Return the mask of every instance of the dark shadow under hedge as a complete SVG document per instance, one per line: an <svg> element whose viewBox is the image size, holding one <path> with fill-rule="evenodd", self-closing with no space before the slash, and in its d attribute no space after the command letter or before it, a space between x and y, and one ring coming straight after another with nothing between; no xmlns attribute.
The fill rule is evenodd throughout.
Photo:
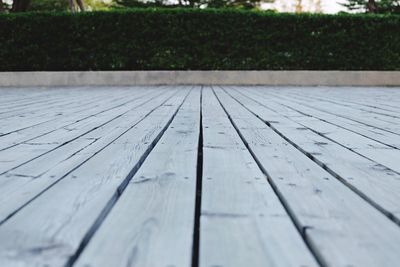
<svg viewBox="0 0 400 267"><path fill-rule="evenodd" d="M79 70L249 70L303 70L400 70L400 16L344 15L298 15L229 10L155 9L134 9L129 11L84 13L75 15L65 14L31 13L0 16L0 71Z"/></svg>

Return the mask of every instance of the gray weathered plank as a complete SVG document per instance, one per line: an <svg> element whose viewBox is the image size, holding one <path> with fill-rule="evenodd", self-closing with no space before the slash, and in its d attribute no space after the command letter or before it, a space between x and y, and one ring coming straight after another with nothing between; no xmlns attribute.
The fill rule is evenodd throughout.
<svg viewBox="0 0 400 267"><path fill-rule="evenodd" d="M236 132L210 89L204 89L203 98L203 125L204 137L203 156L204 160L200 231L200 266L305 266L318 266L279 200L254 160Z"/></svg>
<svg viewBox="0 0 400 267"><path fill-rule="evenodd" d="M187 90L182 89L176 96L149 115L146 119L123 135L65 178L36 199L10 219L0 226L0 266L63 266L74 256L82 241L88 238L91 232L96 228L111 205L116 199L119 191L125 182L129 180L129 176L151 149L155 140L161 135L184 99ZM30 218L29 222L25 218Z"/></svg>
<svg viewBox="0 0 400 267"><path fill-rule="evenodd" d="M278 104L283 106L287 108L286 110L290 109L308 116L342 128L356 133L363 136L392 147L400 148L400 136L377 128L372 126L367 125L344 118L320 111L301 105L295 102L290 101L290 99L281 99L277 97L265 97L270 101ZM261 94L257 94L257 97L264 96Z"/></svg>
<svg viewBox="0 0 400 267"><path fill-rule="evenodd" d="M348 108L343 106L340 108L335 107L331 104L322 103L318 101L313 101L310 99L305 100L305 99L300 100L291 95L290 97L291 101L296 102L302 105L330 114L343 118L349 119L355 122L361 123L365 125L373 127L395 134L400 135L400 121L395 118L385 118L376 114L371 114L370 112L360 111L353 109Z"/></svg>
<svg viewBox="0 0 400 267"><path fill-rule="evenodd" d="M109 145L127 131L146 118L149 114L162 105L173 96L174 90L164 95L154 98L150 98L148 102L144 102L139 111L134 109L113 121L98 128L84 136L77 139L35 159L7 173L0 176L0 221L5 220L16 211L49 187L65 177L70 172L84 163Z"/></svg>
<svg viewBox="0 0 400 267"><path fill-rule="evenodd" d="M200 90L193 90L186 100L167 130L133 178L112 210L81 255L74 266L100 266L191 266L193 239L196 187L197 146L199 137L200 115Z"/></svg>
<svg viewBox="0 0 400 267"><path fill-rule="evenodd" d="M316 119L313 117L304 117L295 119L303 125L315 131L321 135L334 141L345 147L366 157L388 168L400 173L400 167L397 162L400 158L400 151L397 147L400 142L400 138L391 139L395 147L384 144L367 137L348 130L334 124L321 120Z"/></svg>
<svg viewBox="0 0 400 267"><path fill-rule="evenodd" d="M400 107L392 105L394 99L400 99L400 95L398 93L398 89L394 88L355 88L347 87L343 88L339 87L329 87L327 88L322 88L311 93L306 92L297 90L299 94L301 93L308 96L310 95L317 96L334 101L338 103L347 104L351 104L355 107L367 107L371 110L378 111L384 110L385 111L390 111L395 113L400 114ZM388 94L391 98L387 98ZM345 95L347 97L342 97Z"/></svg>
<svg viewBox="0 0 400 267"><path fill-rule="evenodd" d="M218 95L241 134L271 179L298 223L311 247L319 257L321 262L329 266L395 266L400 260L400 243L392 240L400 240L400 228L372 206L286 141L269 127L265 128L265 124L223 92L218 91Z"/></svg>
<svg viewBox="0 0 400 267"><path fill-rule="evenodd" d="M99 107L97 103L100 98L107 100L107 94L103 95L102 94L98 95L94 92L90 99L90 94L85 98L85 94L78 93L72 100L67 98L63 103L56 106L54 105L43 105L43 109L36 111L32 111L30 107L26 108L26 114L14 114L0 120L1 134L2 136L6 136L12 133L21 132L21 130L28 129L32 127L46 125L54 122L58 122L62 117L67 118L77 112L83 112L92 108ZM120 91L122 92L115 91L114 95L120 95L120 97L132 97L132 93ZM138 90L139 94L142 91ZM93 103L92 107L89 105Z"/></svg>
<svg viewBox="0 0 400 267"><path fill-rule="evenodd" d="M235 90L227 90L227 93L232 96L243 105L264 120L265 122L272 121L271 125L288 140L293 143L316 162L328 170L337 177L342 180L358 193L368 199L380 208L385 213L395 217L398 222L400 222L400 208L399 204L400 198L400 174L390 170L379 164L351 151L328 139L312 131L301 124L302 121L299 116L293 117L288 116L283 113L274 110L274 104L269 103L265 104L249 95L247 98L244 90L242 95ZM299 118L301 122L296 122Z"/></svg>
<svg viewBox="0 0 400 267"><path fill-rule="evenodd" d="M17 145L21 143L30 141L38 137L44 136L64 127L70 127L80 122L91 118L95 116L119 107L133 101L137 98L141 98L146 95L153 93L153 90L149 89L143 93L139 90L130 96L123 95L123 97L119 93L117 98L109 97L103 97L108 98L101 101L96 101L96 105L90 105L84 104L85 109L75 109L70 112L63 111L61 116L60 116L55 120L51 120L46 123L30 127L24 127L25 129L16 131L4 136L0 136L0 150L4 150Z"/></svg>
<svg viewBox="0 0 400 267"><path fill-rule="evenodd" d="M142 106L152 95L146 97L146 94L144 99L139 98L135 98L127 104L94 116L87 120L80 121L68 127L63 127L51 132L51 133L33 139L28 142L20 144L9 149L0 151L0 174L3 174L17 167L60 147L78 138L86 135L100 127L113 121L128 112Z"/></svg>

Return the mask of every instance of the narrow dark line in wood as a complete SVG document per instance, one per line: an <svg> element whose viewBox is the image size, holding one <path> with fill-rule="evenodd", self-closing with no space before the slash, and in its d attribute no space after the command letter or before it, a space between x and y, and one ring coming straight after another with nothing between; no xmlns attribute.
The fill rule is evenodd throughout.
<svg viewBox="0 0 400 267"><path fill-rule="evenodd" d="M113 139L103 147L94 153L88 158L66 173L61 177L45 188L35 196L28 201L22 205L17 209L6 217L1 221L0 222L0 226L15 215L16 214L25 207L48 190L59 182L66 177L71 173L80 167L92 158L105 149L114 142L127 132L133 128L148 117L153 112L164 104L176 94L177 92L176 93L167 98L167 99L153 109L148 112L144 117L128 128L115 138Z"/></svg>
<svg viewBox="0 0 400 267"><path fill-rule="evenodd" d="M183 100L164 127L151 143L150 145L142 155L137 163L133 167L129 173L124 179L111 198L103 209L100 214L95 221L83 238L77 249L73 255L69 257L65 267L72 267L83 251L95 233L99 228L116 203L131 180L140 168L148 156L169 127L179 111L181 107L189 95L191 90L186 95Z"/></svg>
<svg viewBox="0 0 400 267"><path fill-rule="evenodd" d="M307 101L307 97L313 99L317 101L330 103L334 104L338 106L342 106L347 108L352 109L359 111L363 111L372 114L376 114L388 117L400 119L400 116L387 114L388 113L382 113L378 111L368 110L365 109L365 107L354 107L354 106L350 104L346 104L345 101L340 102L338 101L326 99L320 96L302 95L295 92L290 95L294 95L298 97L294 99L297 99L301 101ZM395 113L395 112L389 110L385 110L387 111ZM356 105L361 105L359 104L353 104Z"/></svg>
<svg viewBox="0 0 400 267"><path fill-rule="evenodd" d="M31 112L33 111L31 110L27 110L26 107L32 108L32 106L37 109L32 110L36 111L40 110L43 105L56 105L58 104L63 105L60 103L69 103L63 101L70 101L70 99L65 99L65 97L59 97L61 98L52 99L48 99L41 101L35 101L21 105L9 105L16 109L3 109L7 111L2 111L1 110L0 115L14 112L18 112L22 111L24 112L16 114L19 115ZM1 117L4 118L9 118L7 117ZM41 97L44 98L45 96Z"/></svg>
<svg viewBox="0 0 400 267"><path fill-rule="evenodd" d="M33 110L34 116L37 116L36 112L46 112L46 114L49 109L57 109L70 106L75 105L83 101L90 100L92 100L88 103L93 103L96 101L92 101L93 97L92 99L87 96L83 96L82 98L78 98L74 99L73 97L68 100L65 100L68 102L62 102L58 104L49 106L45 105L41 108L35 109ZM13 111L10 111L11 114L4 116L6 117L1 117L1 119L9 119L23 115L28 113L32 113L32 110L27 110L25 107L24 112L15 114L13 114ZM101 98L97 96L96 96L95 98Z"/></svg>
<svg viewBox="0 0 400 267"><path fill-rule="evenodd" d="M159 96L159 95L153 97L146 101L140 104L133 107L127 111L124 112L118 115L99 125L83 133L78 136L71 139L63 143L58 146L47 151L29 160L7 170L1 173L0 174L1 175L2 175L21 166L30 162L57 149L80 138L85 135L109 123L117 119L127 113L142 106Z"/></svg>
<svg viewBox="0 0 400 267"><path fill-rule="evenodd" d="M306 116L311 117L324 122L338 127L347 131L349 131L379 143L384 145L395 149L399 149L398 147L385 143L381 141L355 131L347 128L341 125L337 124L334 123L324 119L298 110L288 105L284 104L274 101L277 104L286 107L299 113ZM260 102L251 97L250 97L246 95L241 92L237 91L237 92L250 99L251 99L256 102L268 109L279 114L278 112L269 108ZM365 125L365 126L377 129L380 129L378 128L373 126Z"/></svg>
<svg viewBox="0 0 400 267"><path fill-rule="evenodd" d="M40 137L48 134L58 130L64 127L66 127L82 121L108 111L122 106L142 98L146 96L148 96L148 94L146 94L125 102L117 105L98 112L94 114L89 115L83 118L79 119L75 121L50 131L37 136L35 136L26 140L17 143L1 149L0 150L1 151L11 148L25 142L27 142ZM25 129L33 127L38 125L33 125L26 128ZM20 129L18 130L12 132L17 132L22 130L24 129ZM50 121L47 121L43 123L46 123ZM0 137L1 137L5 135L0 135ZM11 131L10 133L6 133L8 134L12 133ZM160 95L163 94L162 92Z"/></svg>
<svg viewBox="0 0 400 267"><path fill-rule="evenodd" d="M361 153L356 151L349 147L348 147L337 141L328 137L322 133L313 129L308 126L305 125L300 122L297 122L290 118L268 107L264 104L251 97L246 95L239 91L235 90L237 92L266 108L296 123L326 139L364 158L375 163L376 164L384 167L391 171L400 175L400 172L399 172L388 167L383 164L379 163L372 159L366 156ZM377 142L394 149L400 149L396 147L388 144L387 144L364 135L345 128L339 125L335 124L323 119L318 118L303 112L299 111L284 104L279 104L296 111L303 115L311 117L316 119L336 126L365 137L369 139ZM257 115L250 110L248 109L240 102L240 104L243 106L252 113L257 116ZM239 101L232 96L232 95L225 91L225 92L237 101L239 102ZM266 122L265 120L261 118L264 122Z"/></svg>
<svg viewBox="0 0 400 267"><path fill-rule="evenodd" d="M348 103L360 105L376 109L379 109L396 113L399 113L400 111L398 108L399 107L388 105L390 104L384 104L388 107L390 107L398 110L392 110L377 106L375 106L371 104L364 103L364 104L359 103L347 100L343 100L343 101ZM382 103L378 103L378 105L383 105ZM339 101L340 100L335 97L335 99Z"/></svg>
<svg viewBox="0 0 400 267"><path fill-rule="evenodd" d="M223 109L232 125L238 134L240 138L246 147L259 168L262 171L271 187L278 198L289 217L292 221L303 241L315 259L319 266L324 267L328 266L322 256L319 252L316 246L312 244L312 242L308 239L307 234L307 229L311 228L308 226L302 226L301 224L287 202L284 196L279 190L272 178L259 160L255 153L251 148L239 129L231 117L213 89L213 92L222 108Z"/></svg>
<svg viewBox="0 0 400 267"><path fill-rule="evenodd" d="M301 102L297 102L300 100L296 100L298 101L292 99L287 101L292 101L298 104L299 105L305 106L312 109L317 110L321 112L327 113L331 115L337 116L343 118L356 122L360 124L374 128L387 132L397 135L400 135L400 133L399 133L389 130L370 124L359 121L355 119L338 114L332 113L333 112L323 110L306 104Z"/></svg>
<svg viewBox="0 0 400 267"><path fill-rule="evenodd" d="M193 243L192 254L192 267L199 267L200 243L200 234L201 212L201 204L202 190L203 168L203 126L202 111L203 95L202 97L203 88L201 88L200 99L200 124L198 145L197 162L196 188L195 212L194 217Z"/></svg>
<svg viewBox="0 0 400 267"><path fill-rule="evenodd" d="M264 104L251 97L246 95L236 90L235 91L241 94L245 97L259 104L267 109L272 111L296 123L326 139L348 150L376 164L384 167L391 171L400 175L400 172L399 172L388 167L383 164L379 163L372 159L356 151L351 148L346 146L335 140L328 137L322 133L317 131L310 127L305 125L300 122L297 122L290 118L268 107ZM325 120L313 116L302 112L283 104L279 104L296 111L303 115L311 117L317 119L344 129L354 133L365 137L369 139L377 142L394 149L399 149L399 148L387 144L369 137L345 128ZM225 90L224 91L238 102L248 110L256 116L258 117L258 115L257 115L246 107L239 101L230 94ZM259 118L264 122L267 123L263 118Z"/></svg>
<svg viewBox="0 0 400 267"><path fill-rule="evenodd" d="M386 169L391 171L400 175L400 172L397 171L392 169L381 163L377 162L373 159L372 159L353 149L344 145L337 141L328 137L322 133L315 130L301 123L298 123L309 130L322 137L352 152L378 165L385 167Z"/></svg>
<svg viewBox="0 0 400 267"><path fill-rule="evenodd" d="M13 133L23 130L33 127L46 123L52 121L57 120L57 118L53 119L52 119L42 122L32 125L26 127L20 128L19 129L4 133L1 133L0 136L1 137L8 135L12 133Z"/></svg>
<svg viewBox="0 0 400 267"><path fill-rule="evenodd" d="M310 153L306 151L298 145L293 141L287 137L277 129L269 122L264 119L257 114L252 111L230 94L224 90L226 93L242 106L251 113L263 122L286 141L294 147L303 154L309 158L318 165L334 177L360 197L379 211L385 216L395 223L400 226L400 218L397 217L392 213L388 211L382 207L372 199L365 194L356 187L348 182L341 176L332 169L318 159ZM374 161L358 153L323 135L303 125L303 126L325 138L337 144L342 146L359 155L378 164ZM393 171L397 173L399 172Z"/></svg>

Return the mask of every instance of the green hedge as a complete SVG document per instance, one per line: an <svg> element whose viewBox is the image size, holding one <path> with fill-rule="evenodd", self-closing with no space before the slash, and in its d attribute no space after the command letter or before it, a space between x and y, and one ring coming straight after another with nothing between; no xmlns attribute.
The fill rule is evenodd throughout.
<svg viewBox="0 0 400 267"><path fill-rule="evenodd" d="M0 16L0 71L56 70L179 70L183 69L204 70L249 70L309 69L328 70L400 70L400 16L352 15L297 15L231 10L153 9L134 9L129 11L107 12L91 12L74 15L66 14L31 13Z"/></svg>

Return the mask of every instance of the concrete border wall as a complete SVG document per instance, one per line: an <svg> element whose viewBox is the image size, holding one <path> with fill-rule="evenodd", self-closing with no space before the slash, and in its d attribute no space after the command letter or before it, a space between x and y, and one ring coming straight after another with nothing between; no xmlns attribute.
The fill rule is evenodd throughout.
<svg viewBox="0 0 400 267"><path fill-rule="evenodd" d="M268 85L273 86L284 85L307 86L400 86L400 71L85 71L81 72L0 72L0 86L66 86L97 85L101 86L114 85L170 85L193 84L224 85Z"/></svg>

